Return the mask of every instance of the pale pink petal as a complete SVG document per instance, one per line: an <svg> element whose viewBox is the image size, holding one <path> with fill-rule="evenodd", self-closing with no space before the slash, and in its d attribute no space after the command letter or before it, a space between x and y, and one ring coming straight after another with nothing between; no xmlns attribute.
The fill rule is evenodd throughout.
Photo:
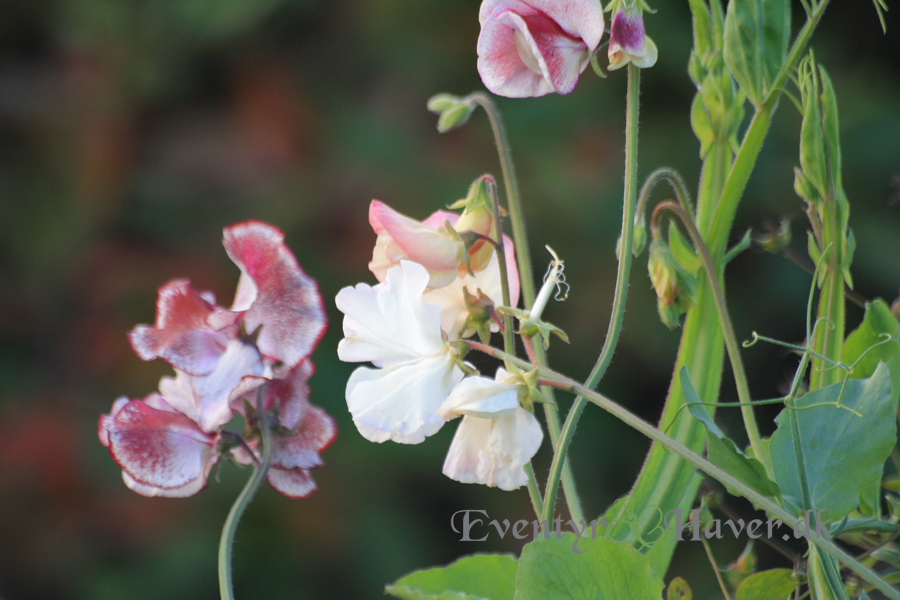
<svg viewBox="0 0 900 600"><path fill-rule="evenodd" d="M247 301L252 298L252 304L245 310L244 319L246 331L251 332L262 325L257 344L264 356L291 366L297 364L311 353L324 333L327 320L317 284L302 271L293 255L283 242L283 233L270 225L254 221L247 221L225 229L223 242L228 254L243 272L238 287L237 307L243 309Z"/></svg>
<svg viewBox="0 0 900 600"><path fill-rule="evenodd" d="M203 375L212 371L228 340L226 334L215 330L207 324L207 318L216 309L193 289L187 280L176 280L168 283L159 289L155 326L138 325L128 336L134 350L142 360L164 359L177 369L196 375Z"/></svg>
<svg viewBox="0 0 900 600"><path fill-rule="evenodd" d="M499 262L494 252L486 267L473 275L464 273L448 286L428 291L423 296L424 302L439 306L441 310L441 326L450 341L475 334L474 328L461 332L462 327L469 315L464 289L472 296L478 297L479 291L492 301L495 306L503 306ZM508 236L504 236L504 245L512 308L518 305L520 289L514 246ZM499 326L491 323L491 331L499 331Z"/></svg>
<svg viewBox="0 0 900 600"><path fill-rule="evenodd" d="M159 385L160 392L169 404L195 421L206 432L215 432L234 417L230 401L259 385L253 378L272 376L255 347L236 340L231 340L212 373L201 377L196 377L177 370L175 378L163 377Z"/></svg>
<svg viewBox="0 0 900 600"><path fill-rule="evenodd" d="M193 493L205 486L206 474L215 460L216 436L204 433L191 419L169 407L157 394L146 399L128 402L106 421L110 453L129 478L136 483L140 493L151 495L179 495L188 491Z"/></svg>
<svg viewBox="0 0 900 600"><path fill-rule="evenodd" d="M386 369L375 370L362 367L354 371L347 383L346 394L348 407L361 434L373 441L380 442L390 439L398 443L417 444L440 429L444 422L436 413L455 383L464 376L447 353L395 367L391 372Z"/></svg>
<svg viewBox="0 0 900 600"><path fill-rule="evenodd" d="M425 267L434 279L428 286L439 287L452 281L462 260L465 247L463 242L449 234L438 232L436 227L432 227L414 220L392 209L380 201L374 200L370 203L369 217L370 223L379 237L370 267L375 272L384 269L378 265L383 260L395 263L406 258ZM385 234L389 236L395 247L384 239ZM437 226L443 227L443 222Z"/></svg>

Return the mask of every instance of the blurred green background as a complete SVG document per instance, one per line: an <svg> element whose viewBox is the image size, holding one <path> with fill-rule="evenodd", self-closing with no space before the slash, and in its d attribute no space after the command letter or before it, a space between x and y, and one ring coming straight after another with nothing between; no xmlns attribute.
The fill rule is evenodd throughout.
<svg viewBox="0 0 900 600"><path fill-rule="evenodd" d="M229 303L239 273L220 247L222 227L252 217L281 227L301 264L320 284L332 325L316 353L311 399L338 419L339 436L315 474L320 490L308 500L291 501L264 487L238 529L234 570L240 598L376 598L398 576L476 551L518 551L519 544L493 536L487 543L460 543L449 519L459 509L482 509L498 519L532 518L525 490L511 493L453 482L439 472L455 423L419 446L373 445L358 435L346 410L342 389L354 366L336 361L341 319L332 301L340 287L374 279L366 269L375 237L367 222L367 205L373 197L419 219L463 196L473 178L499 169L486 117L477 112L465 128L440 136L424 103L437 92L463 94L482 88L475 67L479 1L397 0L4 0L0 5L0 599L217 598L215 557L221 523L249 473L225 465L220 481L189 500L146 499L129 491L96 435L97 419L119 395L142 397L153 391L168 365L141 362L130 350L125 334L136 324L153 322L156 287L183 276ZM507 123L521 182L536 268L542 272L548 243L566 260L570 300L550 306L545 316L568 331L573 343L551 348L552 364L578 379L587 375L603 340L612 296L621 205L625 83L622 71L600 81L588 70L572 95L498 102ZM832 74L840 104L845 184L858 245L853 271L858 293L893 300L900 286L900 10L893 10L884 36L869 1L834 0L813 40L818 59ZM658 0L646 27L660 49L659 63L643 74L641 175L670 164L696 183L700 151L687 120L693 89L685 71L692 38L686 1ZM643 258L636 263L622 342L601 389L647 419L658 420L680 332L667 330L658 320ZM788 341L801 341L809 276L782 257L747 251L729 267L726 284L739 337L753 330ZM588 409L571 451L587 513L595 515L628 489L649 447L645 439L597 410ZM736 218L735 233L793 217L795 250L805 256L804 208L791 189L800 127L795 108L784 101ZM797 361L775 348L759 345L745 352L754 398L774 397L787 382ZM666 578L685 576L698 598L715 597L717 587L701 549L684 544ZM745 540L724 539L714 546L722 564L736 558ZM535 462L542 482L550 459L546 443ZM722 426L737 431L736 414L723 413ZM790 566L764 553L761 566ZM847 324L854 328L862 312L851 306ZM726 375L722 398L737 399Z"/></svg>

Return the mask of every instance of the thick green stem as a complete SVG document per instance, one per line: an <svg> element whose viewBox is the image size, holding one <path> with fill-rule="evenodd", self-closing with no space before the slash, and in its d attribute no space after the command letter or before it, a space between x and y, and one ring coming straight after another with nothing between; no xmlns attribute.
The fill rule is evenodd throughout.
<svg viewBox="0 0 900 600"><path fill-rule="evenodd" d="M264 410L264 398L267 386L264 384L260 389L257 396L256 409L260 432L262 456L260 462L254 466L253 474L236 500L226 519L220 540L218 556L218 573L220 592L221 600L234 600L231 568L234 537L238 523L244 511L251 501L265 477L271 462L272 452L272 434L269 428Z"/></svg>
<svg viewBox="0 0 900 600"><path fill-rule="evenodd" d="M893 600L900 600L900 592L824 536L820 537L816 536L814 531L807 531L803 528L797 528L798 519L771 499L757 492L735 477L627 410L615 402L567 377L540 365L533 365L494 348L475 342L468 341L469 346L497 358L510 361L524 369L537 368L541 375L565 385L572 391L583 395L590 401L646 436L654 440L698 469L727 487L734 490L782 522L786 526L803 531L803 535L814 534L806 539L824 553L830 555Z"/></svg>
<svg viewBox="0 0 900 600"><path fill-rule="evenodd" d="M733 221L737 207L756 161L771 122L772 115L777 105L783 86L795 68L804 52L811 36L826 8L829 0L822 0L810 16L798 35L764 102L756 108L756 112L742 142L740 149L725 183L724 189L715 211L706 240L712 256L719 256L724 249Z"/></svg>
<svg viewBox="0 0 900 600"><path fill-rule="evenodd" d="M660 214L667 210L677 215L689 234L702 261L704 271L708 280L718 315L723 337L732 367L745 426L754 455L765 467L770 477L774 475L770 458L763 448L751 401L748 382L740 353L740 347L737 341L729 315L723 291L715 265L697 227L679 204L669 201L657 205L651 220L651 227L654 231L654 238L657 238L658 219Z"/></svg>
<svg viewBox="0 0 900 600"><path fill-rule="evenodd" d="M637 192L637 157L640 80L640 69L629 63L626 109L625 179L621 241L619 252L619 264L612 310L606 338L598 359L584 386L593 389L604 375L616 347L623 322L631 267ZM582 396L578 396L570 409L556 445L546 489L543 519L551 519L563 463L579 420L587 400Z"/></svg>
<svg viewBox="0 0 900 600"><path fill-rule="evenodd" d="M473 93L467 98L483 107L489 118L498 151L507 199L507 206L512 227L524 306L527 310L533 306L535 299L534 277L527 238L527 234L516 175L510 147L499 111L489 97L482 93ZM570 514L577 523L584 518L574 479L569 462L565 461L562 474L562 483ZM552 404L545 404L544 409L548 432L554 449L560 436L560 422L556 407ZM538 344L534 351L541 364L546 364L546 354L541 344ZM551 388L542 388L543 393L549 398L554 398Z"/></svg>

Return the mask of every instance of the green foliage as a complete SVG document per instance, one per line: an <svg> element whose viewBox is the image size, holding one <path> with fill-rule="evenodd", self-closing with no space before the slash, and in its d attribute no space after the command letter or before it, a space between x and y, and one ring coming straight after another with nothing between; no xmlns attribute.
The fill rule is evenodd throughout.
<svg viewBox="0 0 900 600"><path fill-rule="evenodd" d="M875 371L880 361L890 365L890 359L900 354L900 323L891 313L890 308L884 300L878 299L866 304L866 311L862 322L858 328L847 336L843 348L843 363L854 366L850 376L855 379L869 378ZM900 375L895 369L891 369L891 378L895 381L893 398L895 409L897 405L897 391L896 380Z"/></svg>
<svg viewBox="0 0 900 600"><path fill-rule="evenodd" d="M445 567L440 567L413 572L385 588L385 592L403 600L513 600L515 593L515 586L517 563L515 557L508 555L478 554L464 557Z"/></svg>
<svg viewBox="0 0 900 600"><path fill-rule="evenodd" d="M705 425L708 433L707 451L710 462L722 468L754 490L766 496L780 498L780 493L778 486L767 477L764 466L755 458L749 458L737 448L733 441L728 438L715 423L706 408L701 402L688 373L686 367L682 367L680 374L682 388L688 408L691 414ZM738 496L733 490L729 489L732 494Z"/></svg>
<svg viewBox="0 0 900 600"><path fill-rule="evenodd" d="M858 505L860 491L873 481L881 479L884 462L896 440L896 424L891 400L891 383L887 367L881 364L870 378L834 384L807 394L784 409L775 420L779 427L772 437L769 448L774 468L775 479L787 503L799 511L804 508L824 509L823 520L841 519ZM796 418L803 463L798 466L789 418ZM810 507L803 507L801 483L802 473L808 483Z"/></svg>
<svg viewBox="0 0 900 600"><path fill-rule="evenodd" d="M791 30L790 25L790 4L788 0L730 0L726 14L724 30L724 60L730 72L752 103L757 106L762 105L771 90L771 86L785 62Z"/></svg>
<svg viewBox="0 0 900 600"><path fill-rule="evenodd" d="M785 600L794 590L796 585L792 578L792 573L790 569L773 569L754 574L746 578L738 587L735 596L736 600Z"/></svg>
<svg viewBox="0 0 900 600"><path fill-rule="evenodd" d="M624 598L645 599L661 597L664 586L662 579L650 569L650 560L629 546L600 537L594 538L582 538L578 542L579 553L573 552L573 545L576 541L575 534L563 534L562 539L546 539L541 537L524 547L518 569L515 600L569 600L573 598L589 598L595 600L619 600Z"/></svg>

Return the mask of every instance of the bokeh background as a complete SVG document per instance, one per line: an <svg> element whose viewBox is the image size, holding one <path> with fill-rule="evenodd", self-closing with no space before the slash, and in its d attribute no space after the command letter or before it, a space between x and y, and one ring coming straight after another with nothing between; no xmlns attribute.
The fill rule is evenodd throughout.
<svg viewBox="0 0 900 600"><path fill-rule="evenodd" d="M170 369L163 362L143 363L131 352L125 335L135 324L153 322L156 287L181 276L229 302L239 273L219 245L223 226L254 217L282 227L301 264L320 284L332 324L316 353L311 399L338 419L339 436L316 475L320 490L308 500L291 501L264 487L241 523L234 556L238 598L382 598L383 585L414 569L445 563L472 551L519 551L519 542L460 543L449 519L459 509L482 509L498 519L531 518L526 491L511 493L453 482L439 472L455 423L416 447L369 444L357 433L346 410L342 390L353 367L335 359L341 319L331 300L341 287L373 279L366 269L375 237L367 222L367 203L375 197L419 219L463 196L473 178L499 169L487 120L479 111L463 129L440 136L424 103L438 91L465 94L482 88L475 66L479 0L131 0L4 0L0 5L0 596L3 600L217 598L215 555L221 523L249 473L225 465L219 481L189 500L146 499L129 491L96 435L97 418L119 396L144 397ZM551 244L565 260L571 295L545 315L570 333L572 345L554 344L552 364L578 379L587 374L603 341L612 297L621 206L625 80L621 71L601 81L588 70L571 96L498 102L507 123L521 181L536 270L545 264L544 244ZM852 269L860 295L894 300L900 286L900 20L893 10L884 36L869 2L834 0L814 38L814 49L835 82L843 128L844 176L858 248ZM646 27L660 49L660 62L643 76L640 153L641 175L668 164L696 183L700 158L687 116L693 90L685 71L692 38L686 1L658 0ZM643 257L635 266L623 338L602 390L647 419L658 420L680 334L659 323ZM801 341L809 276L782 257L747 251L728 268L728 290L739 336L755 330L789 341ZM735 233L792 217L796 252L806 255L802 203L792 192L792 167L798 163L799 118L786 100L778 113L736 220ZM596 515L628 489L649 444L622 424L589 408L573 445L572 458L588 514ZM774 397L789 379L796 361L776 348L759 345L745 352L754 397ZM701 550L685 543L667 576L684 575L700 598L716 596L715 580ZM721 564L735 558L746 540L725 539L714 546ZM535 461L542 480L550 460L546 445ZM783 559L763 554L762 566L788 566ZM854 327L862 312L851 306L847 323ZM736 431L734 414L722 413L721 422ZM721 397L736 399L727 375Z"/></svg>

